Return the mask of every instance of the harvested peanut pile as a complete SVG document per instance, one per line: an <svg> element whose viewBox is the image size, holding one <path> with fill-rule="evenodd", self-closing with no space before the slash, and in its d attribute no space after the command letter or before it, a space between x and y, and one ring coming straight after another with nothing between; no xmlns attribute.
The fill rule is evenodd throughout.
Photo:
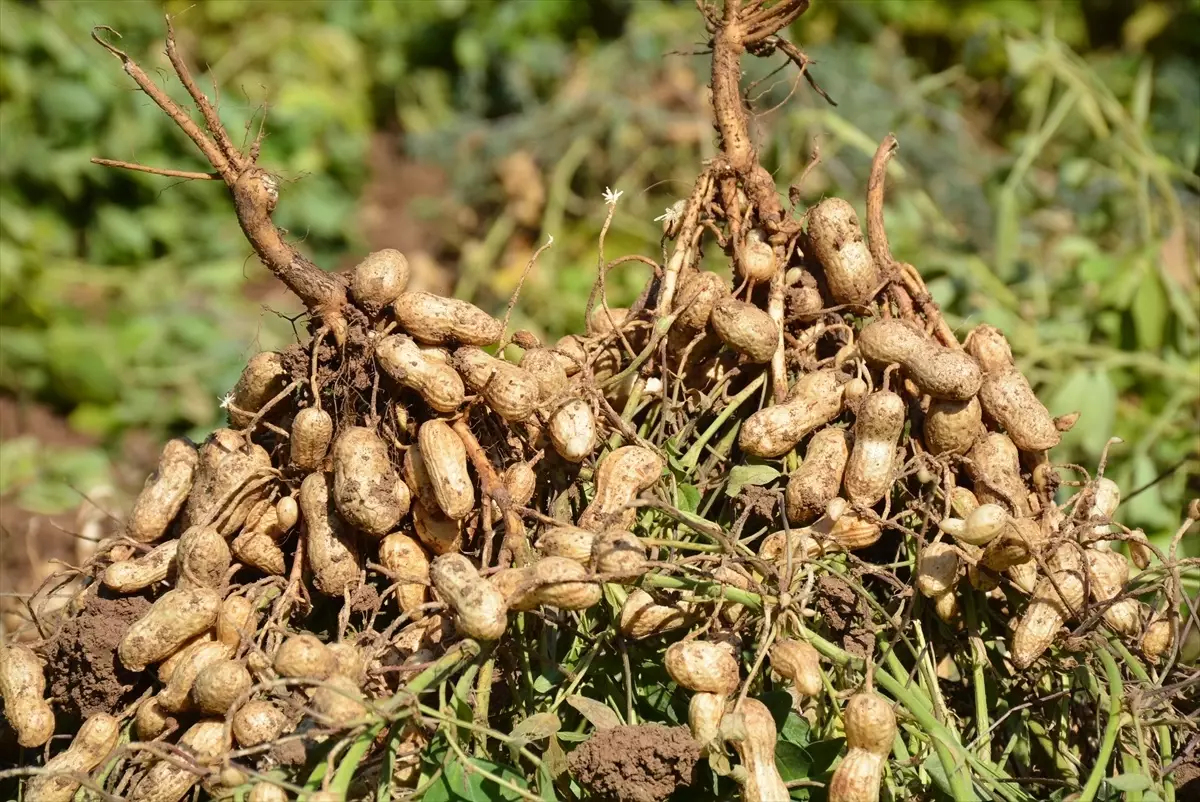
<svg viewBox="0 0 1200 802"><path fill-rule="evenodd" d="M1172 798L1171 767L1197 711L1177 542L1200 515L1195 501L1167 554L1114 521L1121 490L1102 473L1054 462L1052 449L1077 418L1041 404L999 330L982 324L957 335L932 300L917 268L892 257L883 222L884 175L897 141L885 137L865 182L866 235L852 203L838 197L792 211L754 149L739 60L780 53L806 70L809 60L783 36L808 2L730 2L722 10L704 4L719 155L704 164L691 191L664 215L662 258L611 259L600 270L583 332L549 344L466 301L408 290L408 260L394 249L370 254L345 276L322 271L299 253L272 221L281 183L257 162L259 141L240 151L185 66L168 26L167 53L198 114L182 108L100 29L95 37L148 97L182 126L231 193L241 226L259 258L309 309L307 339L284 351L256 354L223 402L229 422L201 443L170 441L117 536L80 569L54 577L29 602L35 621L0 651L0 692L19 752L25 800L70 800L81 786L135 802L176 802L194 794L258 801L292 799L730 799L769 802L821 793L831 802L905 798L1033 800L1139 791L1147 800ZM604 274L626 261L647 272L645 293L631 309L608 305ZM77 590L75 603L49 610L43 601L62 586Z"/></svg>

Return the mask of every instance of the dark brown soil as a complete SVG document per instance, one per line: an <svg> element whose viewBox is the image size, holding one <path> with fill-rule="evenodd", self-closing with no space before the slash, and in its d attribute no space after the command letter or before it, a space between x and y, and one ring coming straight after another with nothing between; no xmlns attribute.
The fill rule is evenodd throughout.
<svg viewBox="0 0 1200 802"><path fill-rule="evenodd" d="M687 727L666 727L657 723L637 726L622 726L600 731L569 754L568 763L571 774L599 800L610 802L657 802L668 798L679 786L691 786L700 752L700 746L692 737Z"/></svg>
<svg viewBox="0 0 1200 802"><path fill-rule="evenodd" d="M1173 775L1176 788L1176 802L1200 802L1200 759L1183 763L1176 767Z"/></svg>
<svg viewBox="0 0 1200 802"><path fill-rule="evenodd" d="M361 613L371 613L375 612L380 608L381 602L380 596L376 588L370 585L360 585L353 593L350 600L351 611Z"/></svg>
<svg viewBox="0 0 1200 802"><path fill-rule="evenodd" d="M864 657L873 652L875 643L874 633L860 626L862 622L871 621L871 610L849 584L838 576L825 574L818 579L815 593L816 599L815 608L834 639L839 640L846 651L858 657Z"/></svg>
<svg viewBox="0 0 1200 802"><path fill-rule="evenodd" d="M296 766L303 765L307 759L307 753L303 741L295 739L275 744L268 753L280 766Z"/></svg>
<svg viewBox="0 0 1200 802"><path fill-rule="evenodd" d="M151 603L143 596L109 597L89 590L81 613L67 620L46 648L48 684L57 709L71 719L82 718L97 712L116 713L134 699L150 675L125 669L116 654L116 648L129 626L149 609Z"/></svg>

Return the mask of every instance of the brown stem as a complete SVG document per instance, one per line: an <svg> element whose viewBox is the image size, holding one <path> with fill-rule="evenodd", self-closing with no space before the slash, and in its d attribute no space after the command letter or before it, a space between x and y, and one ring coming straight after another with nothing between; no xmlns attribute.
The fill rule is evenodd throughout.
<svg viewBox="0 0 1200 802"><path fill-rule="evenodd" d="M462 442L469 458L479 477L484 493L501 509L505 527L505 534L502 548L510 553L517 566L529 564L530 560L529 546L527 538L523 538L524 527L519 514L514 510L508 490L495 470L482 447L471 431L465 417L461 417L452 424L452 428ZM485 510L484 515L491 514Z"/></svg>
<svg viewBox="0 0 1200 802"><path fill-rule="evenodd" d="M258 149L259 137L246 155L241 154L232 143L212 104L196 84L177 49L171 19L167 16L166 50L176 75L203 116L207 134L192 118L188 112L168 96L131 57L99 36L102 31L120 37L117 32L105 25L93 28L92 38L121 61L124 70L144 93L187 135L231 191L240 225L247 239L265 266L301 299L311 314L332 330L339 344L345 340L347 326L342 309L348 303L346 287L341 279L320 269L288 243L270 218L278 198L278 180L254 163ZM181 171L169 171L109 160L97 160L100 164L183 178L211 177L206 174Z"/></svg>

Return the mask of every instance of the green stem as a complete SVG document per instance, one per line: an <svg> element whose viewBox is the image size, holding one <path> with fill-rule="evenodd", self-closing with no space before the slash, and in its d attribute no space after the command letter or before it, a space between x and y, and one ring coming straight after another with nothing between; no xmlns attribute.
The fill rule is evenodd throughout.
<svg viewBox="0 0 1200 802"><path fill-rule="evenodd" d="M1117 637L1113 636L1108 640L1137 679L1148 683L1152 682L1151 678L1140 661L1130 653L1126 647ZM1156 729L1159 740L1159 756L1160 766L1166 766L1172 762L1171 737L1170 728L1165 724L1160 724ZM1163 797L1166 802L1176 802L1174 782L1168 777L1163 777Z"/></svg>
<svg viewBox="0 0 1200 802"><path fill-rule="evenodd" d="M651 538L641 537L641 542L649 546L653 546L691 551L710 553L720 553L723 551L722 547L716 544L705 544L671 539Z"/></svg>
<svg viewBox="0 0 1200 802"><path fill-rule="evenodd" d="M1109 716L1104 735L1096 761L1079 798L1079 802L1092 802L1106 774L1106 769L1120 730L1121 707L1124 690L1120 672L1114 660L1106 649L1102 649L1097 652L1103 665L1108 683L1109 705Z"/></svg>
<svg viewBox="0 0 1200 802"><path fill-rule="evenodd" d="M689 589L699 594L714 598L722 596L729 601L741 604L755 611L761 610L763 605L763 598L758 594L716 582L697 580L684 577L677 577L654 574L646 574L642 580L642 584L660 588L675 589Z"/></svg>
<svg viewBox="0 0 1200 802"><path fill-rule="evenodd" d="M708 428L700 435L689 450L680 461L681 465L690 472L698 465L702 453L709 440L714 436L743 403L755 394L767 379L765 371L751 382L739 393L731 399L727 405Z"/></svg>
<svg viewBox="0 0 1200 802"><path fill-rule="evenodd" d="M990 727L984 669L986 654L979 631L979 622L976 606L976 597L973 589L969 589L964 593L966 615L968 627L968 636L971 648L971 654L977 746L978 753L982 760L990 757Z"/></svg>

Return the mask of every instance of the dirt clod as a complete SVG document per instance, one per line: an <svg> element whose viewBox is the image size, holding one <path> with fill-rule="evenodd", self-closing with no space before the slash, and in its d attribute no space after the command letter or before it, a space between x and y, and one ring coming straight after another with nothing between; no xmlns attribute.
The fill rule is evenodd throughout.
<svg viewBox="0 0 1200 802"><path fill-rule="evenodd" d="M108 596L106 592L89 591L80 614L67 620L46 649L49 689L58 709L70 717L83 718L97 712L117 713L123 706L132 701L140 687L149 679L146 674L127 670L120 662L115 650L128 627L150 608L151 602L142 596Z"/></svg>
<svg viewBox="0 0 1200 802"><path fill-rule="evenodd" d="M871 610L844 579L831 575L822 575L818 580L816 588L816 609L830 631L841 642L844 649L855 656L864 657L874 650L874 633L860 625L863 621L870 622Z"/></svg>
<svg viewBox="0 0 1200 802"><path fill-rule="evenodd" d="M593 793L596 799L614 802L657 802L670 796L678 787L691 785L700 752L699 744L693 739L687 727L667 727L656 724L622 726L600 731L568 755L568 766L573 776Z"/></svg>

